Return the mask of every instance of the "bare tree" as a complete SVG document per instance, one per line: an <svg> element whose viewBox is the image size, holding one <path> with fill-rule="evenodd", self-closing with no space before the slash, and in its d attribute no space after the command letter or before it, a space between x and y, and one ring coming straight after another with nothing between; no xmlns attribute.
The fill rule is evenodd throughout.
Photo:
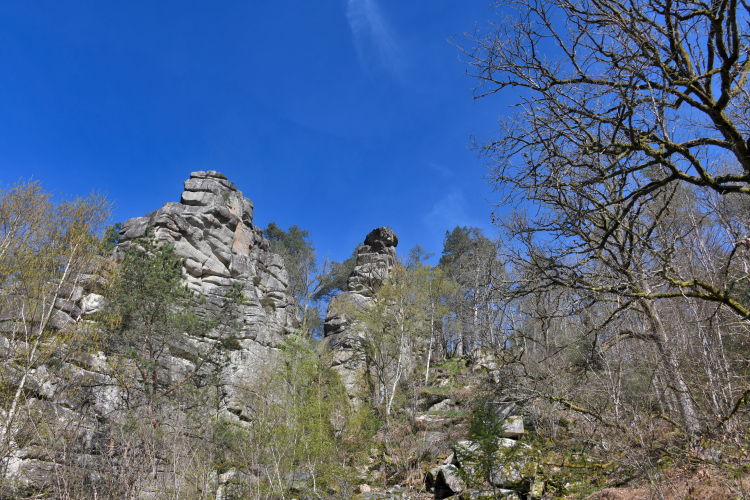
<svg viewBox="0 0 750 500"><path fill-rule="evenodd" d="M476 140L476 145L489 161L490 181L504 192L503 203L524 200L546 203L550 198L585 193L607 207L617 205L623 216L665 186L678 182L690 184L719 194L750 193L750 127L747 118L750 30L747 23L748 2L718 0L711 2L558 0L551 2L504 2L496 5L515 9L519 14L492 25L489 32L469 36L470 74L478 78L477 98L509 89L521 89L517 114L502 121L499 136ZM732 298L729 292L706 281L665 272L664 279L673 287L672 293L720 302L746 317L750 311ZM623 185L618 193L602 191L602 185L619 180ZM535 220L535 227L555 230L544 214ZM602 234L602 245L607 245L618 225L617 221Z"/></svg>
<svg viewBox="0 0 750 500"><path fill-rule="evenodd" d="M505 252L516 269L508 291L510 297L527 301L547 293L563 297L542 323L544 350L575 346L588 373L593 373L605 366L615 366L607 353L629 356L622 342L646 343L660 366L653 391L659 384L666 410L661 416L678 424L692 437L708 426L689 376L696 365L686 364L695 348L667 319L690 317L707 329L709 312L699 304L711 304L713 314L730 314L741 323L750 313L740 291L748 276L743 253L745 239L737 224L715 239L715 209L693 210L694 199L744 197L750 194L750 130L745 113L747 107L750 35L748 2L715 0L709 3L688 1L535 0L498 2L507 17L468 37L463 52L469 56L470 74L478 79L475 98L515 89L518 93L517 113L502 121L498 136L476 139L475 145L488 162L490 182L502 193L501 205L514 205L518 210L499 221L505 233ZM599 417L615 396L610 385L602 407L587 408L578 400L566 400L558 384L555 397L559 402ZM577 316L578 339L550 342L549 325L563 326ZM711 354L707 335L704 362L713 356L711 377L716 375L720 349ZM734 393L734 404L750 393Z"/></svg>
<svg viewBox="0 0 750 500"><path fill-rule="evenodd" d="M750 193L750 130L746 117L748 84L750 31L746 22L750 7L743 0L679 1L556 0L552 1L497 2L496 6L511 7L519 14L492 25L490 31L469 37L470 74L478 79L477 98L509 88L522 89L518 114L504 122L499 139L477 142L485 154L493 156L492 180L501 185L518 186L517 195L553 187L581 189L627 171L629 183L621 198L610 203L633 202L671 182L682 181L718 192ZM726 172L720 159L731 158L737 167ZM651 174L656 166L664 175Z"/></svg>

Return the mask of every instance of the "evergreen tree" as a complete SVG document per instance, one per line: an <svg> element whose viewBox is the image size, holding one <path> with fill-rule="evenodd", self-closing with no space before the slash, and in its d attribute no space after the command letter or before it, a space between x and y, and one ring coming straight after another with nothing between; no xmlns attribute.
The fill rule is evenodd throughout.
<svg viewBox="0 0 750 500"><path fill-rule="evenodd" d="M456 314L459 325L457 336L452 345L455 354L460 356L468 353L471 349L483 346L497 344L497 308L493 301L495 293L498 289L498 278L503 274L503 267L498 258L495 244L485 236L480 228L456 226L452 231L446 231L443 250L439 265L458 286L454 299L453 309Z"/></svg>
<svg viewBox="0 0 750 500"><path fill-rule="evenodd" d="M490 401L487 395L481 395L475 399L470 418L469 433L469 439L477 444L477 449L472 461L478 465L477 473L481 475L484 479L492 484L494 497L497 498L497 491L493 481L493 471L498 466L497 461L499 446L498 439L502 436L504 421L498 414L497 409Z"/></svg>
<svg viewBox="0 0 750 500"><path fill-rule="evenodd" d="M102 238L102 247L105 252L109 252L114 249L120 237L120 232L122 228L123 224L120 222L116 222L116 223L107 227Z"/></svg>
<svg viewBox="0 0 750 500"><path fill-rule="evenodd" d="M357 255L359 248L359 244L348 258L341 262L331 261L326 272L321 275L321 286L314 296L315 300L324 300L329 299L341 291L346 291L348 277L349 277L356 267Z"/></svg>
<svg viewBox="0 0 750 500"><path fill-rule="evenodd" d="M145 407L149 419L155 428L160 424L159 408L164 400L190 385L195 389L207 385L211 370L206 369L206 365L211 363L211 355L230 337L235 328L234 306L242 301L242 293L238 286L233 289L220 310L208 314L201 301L182 284L182 260L174 255L173 247L169 245L158 246L150 235L126 251L121 266L120 278L111 295L111 312L108 319L109 347L128 361L119 374L119 381L127 396L125 403L130 410ZM190 368L172 366L172 355L179 354L191 360ZM186 343L186 337L200 339L213 336L210 342ZM198 309L204 311L202 317L197 314Z"/></svg>

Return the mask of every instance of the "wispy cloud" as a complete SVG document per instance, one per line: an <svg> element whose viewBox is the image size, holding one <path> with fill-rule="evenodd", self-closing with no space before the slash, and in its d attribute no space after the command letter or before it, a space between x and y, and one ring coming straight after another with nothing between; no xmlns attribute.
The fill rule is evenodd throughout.
<svg viewBox="0 0 750 500"><path fill-rule="evenodd" d="M447 178L452 176L452 171L444 165L433 162L428 162L428 166L434 171L440 175Z"/></svg>
<svg viewBox="0 0 750 500"><path fill-rule="evenodd" d="M453 190L444 196L435 203L430 211L425 214L423 220L428 227L441 231L453 229L456 226L473 225L466 213L466 201L464 196L459 190Z"/></svg>
<svg viewBox="0 0 750 500"><path fill-rule="evenodd" d="M384 18L376 0L348 0L347 15L360 62L367 70L371 69L374 62L386 69L398 75L402 64L401 51L393 33Z"/></svg>

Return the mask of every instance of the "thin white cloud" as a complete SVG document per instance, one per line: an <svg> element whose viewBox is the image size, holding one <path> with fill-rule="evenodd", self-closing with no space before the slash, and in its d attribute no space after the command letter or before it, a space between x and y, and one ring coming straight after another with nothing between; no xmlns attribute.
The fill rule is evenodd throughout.
<svg viewBox="0 0 750 500"><path fill-rule="evenodd" d="M439 174L444 177L452 177L452 171L444 165L433 162L428 162L428 166L433 170Z"/></svg>
<svg viewBox="0 0 750 500"><path fill-rule="evenodd" d="M360 62L365 68L370 69L373 62L377 62L386 69L399 75L401 64L401 52L392 31L385 21L380 8L376 0L348 0L347 15Z"/></svg>
<svg viewBox="0 0 750 500"><path fill-rule="evenodd" d="M466 213L466 202L465 198L461 192L457 190L453 190L435 203L430 211L424 215L424 222L429 227L440 231L451 230L456 226L473 225Z"/></svg>

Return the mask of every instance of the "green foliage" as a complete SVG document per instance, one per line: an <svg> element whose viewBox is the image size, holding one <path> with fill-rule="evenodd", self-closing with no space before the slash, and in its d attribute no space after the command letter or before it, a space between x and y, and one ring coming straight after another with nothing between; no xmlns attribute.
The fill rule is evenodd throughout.
<svg viewBox="0 0 750 500"><path fill-rule="evenodd" d="M500 418L494 405L490 402L489 397L485 395L481 395L476 398L470 415L469 434L469 439L479 444L482 451L489 459L497 452L498 448L497 439L502 435L504 420ZM491 463L486 464L489 471Z"/></svg>
<svg viewBox="0 0 750 500"><path fill-rule="evenodd" d="M327 271L321 278L321 283L319 289L313 297L316 300L324 300L329 298L341 291L345 291L348 278L351 274L356 266L357 253L360 246L358 246L347 259L342 262L331 262Z"/></svg>
<svg viewBox="0 0 750 500"><path fill-rule="evenodd" d="M421 245L417 244L412 248L409 251L405 264L408 269L415 269L427 266L426 261L433 257L435 253L427 252Z"/></svg>
<svg viewBox="0 0 750 500"><path fill-rule="evenodd" d="M212 465L218 474L222 474L234 467L241 467L244 465L240 459L243 445L249 438L249 431L233 422L222 419L215 424L213 432L213 438L215 445L215 452Z"/></svg>
<svg viewBox="0 0 750 500"><path fill-rule="evenodd" d="M467 371L466 360L461 358L450 358L445 361L442 366L443 370L450 374L454 376Z"/></svg>
<svg viewBox="0 0 750 500"><path fill-rule="evenodd" d="M123 224L120 222L116 222L116 223L107 227L102 238L102 247L105 252L109 252L115 247L119 240L120 236L120 232L122 228Z"/></svg>
<svg viewBox="0 0 750 500"><path fill-rule="evenodd" d="M310 238L309 231L302 229L296 225L290 226L287 231L277 226L275 222L270 222L267 228L263 230L264 236L269 240L271 250L283 257L289 275L291 292L296 299L297 311L302 321L302 330L308 335L322 326L315 296L320 287L320 276L315 248Z"/></svg>
<svg viewBox="0 0 750 500"><path fill-rule="evenodd" d="M342 450L336 436L345 431L348 405L348 397L336 373L329 369L330 363L324 354L315 350L308 340L299 336L292 335L287 338L282 346L280 370L281 381L287 388L287 399L284 406L288 415L287 423L291 423L292 427L284 426L300 433L298 438L299 455L306 457L309 466L321 477L330 483L340 472L337 457Z"/></svg>
<svg viewBox="0 0 750 500"><path fill-rule="evenodd" d="M98 256L101 246L98 235L109 216L110 203L100 196L93 194L85 198L58 200L37 182L21 182L0 191L0 299L0 308L2 319L3 360L0 366L0 460L6 467L8 458L21 443L13 436L21 420L29 415L27 404L30 393L30 374L41 367L57 371L60 359L70 359L84 350L89 337L96 335L69 321L63 326L54 322L59 301L69 299L75 286L82 276L98 269L102 261ZM64 391L66 379L58 378L57 395ZM6 478L0 473L0 489L6 490ZM46 449L56 452L55 443L45 442ZM67 404L74 404L74 397L66 397Z"/></svg>
<svg viewBox="0 0 750 500"><path fill-rule="evenodd" d="M267 377L248 389L248 396L254 409L251 426L242 432L232 423L222 424L217 438L222 443L216 461L218 468L225 470L234 467L242 468L250 464L262 464L266 473L257 488L269 496L283 496L291 486L313 489L313 495L326 495L339 487L340 483L348 481L351 468L344 467L345 463L351 466L359 461L358 455L375 431L371 415L366 411L356 411L349 406L348 397L336 373L330 369L331 362L327 351L301 335L293 334L288 336L280 347L278 359L266 371ZM300 486L293 477L309 476Z"/></svg>
<svg viewBox="0 0 750 500"><path fill-rule="evenodd" d="M304 271L303 267L315 262L315 248L310 238L309 231L302 229L296 225L290 226L287 232L277 226L275 222L270 222L267 228L263 229L263 235L269 240L271 249L273 251L284 257L286 266L291 278L293 290L296 296L301 292L301 288L304 287L303 278L301 275Z"/></svg>
<svg viewBox="0 0 750 500"><path fill-rule="evenodd" d="M504 420L500 418L495 407L486 395L481 395L476 398L470 415L469 432L469 439L478 445L478 452L473 459L477 466L477 473L490 483L493 471L497 465L497 459L499 448L498 439L502 436Z"/></svg>
<svg viewBox="0 0 750 500"><path fill-rule="evenodd" d="M194 387L205 384L206 370L202 370L214 349L235 347L236 342L232 334L235 327L235 306L243 301L241 287L234 286L227 295L224 306L211 314L203 308L201 299L193 295L182 283L182 260L174 255L173 246L156 244L149 230L148 237L133 244L126 252L121 264L120 275L109 297L111 304L109 312L103 321L108 333L107 348L129 361L123 366L119 379L132 400L127 402L130 408L142 405L147 407L151 418L155 420L154 411L166 396L175 396L178 389L183 392L188 389L187 382L192 382ZM211 333L220 342L212 343L201 350L190 348L187 353L183 348L185 335L201 338ZM180 354L194 363L187 373L176 374L171 372L170 357L174 354Z"/></svg>
<svg viewBox="0 0 750 500"><path fill-rule="evenodd" d="M227 350L241 350L242 346L236 337L231 336L222 339L221 342L222 347Z"/></svg>
<svg viewBox="0 0 750 500"><path fill-rule="evenodd" d="M171 246L158 246L150 238L141 242L143 248L131 247L126 253L122 263L119 285L113 298L119 312L121 321L120 327L124 330L137 329L151 329L157 326L170 325L176 317L172 311L173 306L184 305L192 296L181 284L181 275L182 261L176 257Z"/></svg>
<svg viewBox="0 0 750 500"><path fill-rule="evenodd" d="M447 347L460 356L481 345L487 346L504 340L488 337L484 333L497 331L497 316L489 305L503 286L500 279L504 274L504 267L499 259L495 243L485 237L481 228L456 226L452 231L446 231L443 251L438 266L456 285L451 298L451 309L454 315L454 333Z"/></svg>
<svg viewBox="0 0 750 500"><path fill-rule="evenodd" d="M494 258L494 245L484 234L482 228L457 226L451 231L446 231L442 255L438 265L454 277L463 274L468 268L477 267L480 261Z"/></svg>
<svg viewBox="0 0 750 500"><path fill-rule="evenodd" d="M358 348L361 356L369 367L368 374L368 384L372 389L370 396L373 406L381 410L388 421L398 386L407 369L406 359L429 328L427 298L428 291L424 286L424 281L419 279L415 271L410 272L404 265L397 264L391 269L389 277L378 290L369 307L362 309L351 307L341 313L356 318L362 328L362 334L359 340Z"/></svg>
<svg viewBox="0 0 750 500"><path fill-rule="evenodd" d="M473 228L456 226L452 231L446 231L444 242L444 247L440 261L440 265L447 268L454 266L462 256L469 252L477 236L481 235L481 230L477 228Z"/></svg>

